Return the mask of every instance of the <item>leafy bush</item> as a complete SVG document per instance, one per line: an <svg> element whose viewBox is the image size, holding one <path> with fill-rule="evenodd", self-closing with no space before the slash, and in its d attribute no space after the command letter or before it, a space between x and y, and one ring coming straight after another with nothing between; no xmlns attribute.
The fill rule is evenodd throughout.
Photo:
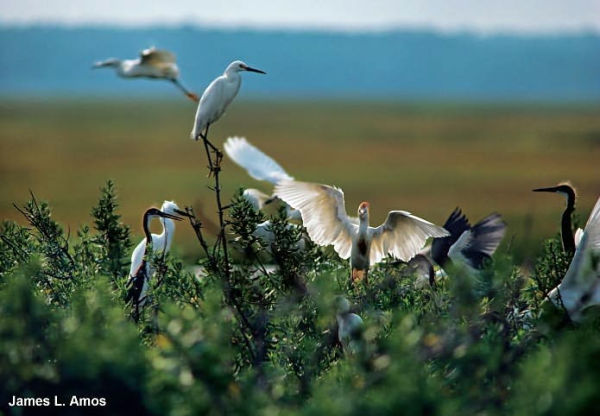
<svg viewBox="0 0 600 416"><path fill-rule="evenodd" d="M369 286L348 287L348 265L328 250L304 242L302 229L289 226L283 212L271 218L272 245L253 235L254 228L265 219L238 194L229 209L227 240L234 241L239 259L230 268L218 246L213 250L201 241L199 270L184 267L180 260L170 255L149 258L157 271L151 280L148 300L137 323L131 319L131 306L125 302L129 251L132 245L128 228L121 223L113 184L108 182L92 212L94 227L83 226L72 238L52 218L49 206L34 197L19 209L29 223L28 227L5 221L0 230L0 410L7 414L35 413L33 409L8 407L12 397L105 397L107 406L92 408L60 407L60 415L81 413L181 415L212 414L357 414L487 414L593 414L599 384L600 343L596 324L574 327L558 309L546 314L545 294L563 277L568 262L554 239L547 242L530 279L523 275L507 255L499 256L479 276L457 267L434 286L417 289L407 268L389 261L371 270ZM344 295L365 322L355 351L344 350L337 337L336 298ZM190 214L190 222L201 238L202 225Z"/></svg>

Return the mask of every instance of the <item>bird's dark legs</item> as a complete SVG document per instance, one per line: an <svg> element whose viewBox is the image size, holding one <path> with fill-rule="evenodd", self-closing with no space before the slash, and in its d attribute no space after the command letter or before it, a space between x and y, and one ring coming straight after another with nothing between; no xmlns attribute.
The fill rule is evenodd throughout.
<svg viewBox="0 0 600 416"><path fill-rule="evenodd" d="M220 165L223 158L222 152L208 140L208 133L210 124L208 124L204 133L199 135L203 140L209 164L209 177L212 174L216 174L220 169ZM215 160L213 161L209 148L215 153Z"/></svg>

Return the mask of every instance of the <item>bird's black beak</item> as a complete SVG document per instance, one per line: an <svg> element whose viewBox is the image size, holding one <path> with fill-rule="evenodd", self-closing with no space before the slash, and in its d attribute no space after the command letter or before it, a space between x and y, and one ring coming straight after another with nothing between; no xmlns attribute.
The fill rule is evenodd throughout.
<svg viewBox="0 0 600 416"><path fill-rule="evenodd" d="M534 189L531 191L536 192L557 192L558 188L556 187L548 187L544 188L540 188Z"/></svg>
<svg viewBox="0 0 600 416"><path fill-rule="evenodd" d="M161 212L160 216L164 218L167 218L179 221L182 221L183 219L183 218L173 215L167 213Z"/></svg>
<svg viewBox="0 0 600 416"><path fill-rule="evenodd" d="M192 215L187 213L187 212L177 209L173 210L179 215L190 218L191 216L192 218Z"/></svg>
<svg viewBox="0 0 600 416"><path fill-rule="evenodd" d="M254 68L247 66L244 67L244 68L246 71L259 73L261 74L265 74L267 73L259 69Z"/></svg>

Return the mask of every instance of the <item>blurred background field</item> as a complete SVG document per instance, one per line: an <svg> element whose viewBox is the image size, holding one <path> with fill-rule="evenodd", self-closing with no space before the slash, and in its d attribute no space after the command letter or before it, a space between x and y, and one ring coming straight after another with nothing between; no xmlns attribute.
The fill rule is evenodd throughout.
<svg viewBox="0 0 600 416"><path fill-rule="evenodd" d="M557 195L531 193L531 189L569 179L579 189L578 212L584 221L600 191L600 106L593 104L470 104L368 100L241 100L235 102L220 122L211 129L212 140L220 146L228 136L241 135L279 161L296 179L337 185L345 191L348 212L353 213L361 200L372 202L372 223L381 223L390 209L406 209L441 225L457 205L474 221L496 210L509 222L508 244L522 263L536 252L542 239L557 232L564 201ZM206 163L202 145L188 139L196 106L176 96L171 100L148 98L88 99L84 98L4 99L0 102L0 217L22 221L12 204L26 202L29 189L52 205L56 218L73 232L83 223L90 223L89 212L99 196L99 189L109 177L116 182L124 221L130 225L135 235L141 235L141 213L150 205L158 206L166 199L174 199L180 206L191 205L206 219L209 234L216 230L209 225L216 220L213 195L207 188ZM230 198L239 187L254 187L270 193L269 184L256 182L225 157L222 179L225 198ZM188 226L177 228L176 250L190 260L201 253Z"/></svg>

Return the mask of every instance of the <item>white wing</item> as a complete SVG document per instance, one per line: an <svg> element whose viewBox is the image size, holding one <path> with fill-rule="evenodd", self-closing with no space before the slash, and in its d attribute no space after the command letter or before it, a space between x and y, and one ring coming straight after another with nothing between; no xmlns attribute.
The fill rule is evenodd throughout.
<svg viewBox="0 0 600 416"><path fill-rule="evenodd" d="M146 245L146 240L147 239L143 238L133 251L131 257L131 262L129 274L129 278L135 277L139 269L142 264L144 257ZM169 250L169 242L165 239L165 235L151 234L153 243L152 245L154 253L163 252L166 248L167 253ZM148 275L150 278L153 273L153 270L148 266Z"/></svg>
<svg viewBox="0 0 600 416"><path fill-rule="evenodd" d="M175 63L176 59L174 54L170 51L159 49L154 48L156 47L152 47L142 51L140 54L141 63L151 65L158 65Z"/></svg>
<svg viewBox="0 0 600 416"><path fill-rule="evenodd" d="M573 258L565 276L560 285L549 293L548 297L556 304L559 292L563 304L573 320L579 320L581 311L587 306L597 301L598 295L598 285L600 281L600 197L596 203L585 227L582 233Z"/></svg>
<svg viewBox="0 0 600 416"><path fill-rule="evenodd" d="M369 227L370 234L372 238L370 250L370 265L378 263L389 254L396 258L406 262L420 252L429 237L435 238L450 235L445 229L413 215L405 211L391 211L383 224L375 228Z"/></svg>
<svg viewBox="0 0 600 416"><path fill-rule="evenodd" d="M292 207L300 211L303 223L306 228L310 238L317 244L322 246L333 245L335 250L341 258L346 259L350 257L352 246L352 237L356 234L358 227L350 221L346 213L343 193L340 189L325 185L304 182L284 181L276 185L274 194Z"/></svg>
<svg viewBox="0 0 600 416"><path fill-rule="evenodd" d="M582 234L577 248L574 257L564 278L562 284L566 286L584 285L588 284L591 276L600 272L600 260L596 259L596 265L593 258L600 256L600 197L596 203L588 220Z"/></svg>
<svg viewBox="0 0 600 416"><path fill-rule="evenodd" d="M231 137L224 143L224 149L228 156L237 164L246 170L251 177L257 180L267 181L271 183L276 184L282 181L290 181L294 179L273 159L248 142L245 138Z"/></svg>

